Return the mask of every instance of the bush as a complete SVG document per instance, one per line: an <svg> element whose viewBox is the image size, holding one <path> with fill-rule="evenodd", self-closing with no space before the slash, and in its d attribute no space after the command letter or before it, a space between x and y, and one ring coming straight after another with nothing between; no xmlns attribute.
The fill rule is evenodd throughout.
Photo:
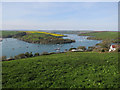
<svg viewBox="0 0 120 90"><path fill-rule="evenodd" d="M51 52L48 54L57 54L55 52Z"/></svg>
<svg viewBox="0 0 120 90"><path fill-rule="evenodd" d="M101 49L101 52L105 52L105 50L103 49Z"/></svg>
<svg viewBox="0 0 120 90"><path fill-rule="evenodd" d="M88 47L87 51L94 51L92 50L96 47L90 46L92 47Z"/></svg>
<svg viewBox="0 0 120 90"><path fill-rule="evenodd" d="M95 47L93 50L93 51L98 52L102 51L101 50L101 48L99 47Z"/></svg>
<svg viewBox="0 0 120 90"><path fill-rule="evenodd" d="M25 54L26 57L33 57L32 51L31 53L27 52Z"/></svg>
<svg viewBox="0 0 120 90"><path fill-rule="evenodd" d="M120 52L120 47L119 47L113 52Z"/></svg>
<svg viewBox="0 0 120 90"><path fill-rule="evenodd" d="M20 54L14 57L15 59L19 59L26 58L25 54L23 53L21 54Z"/></svg>
<svg viewBox="0 0 120 90"><path fill-rule="evenodd" d="M108 40L104 41L101 43L100 44L101 48L109 48L110 47L110 43L111 43L109 40L107 41Z"/></svg>
<svg viewBox="0 0 120 90"><path fill-rule="evenodd" d="M34 56L39 56L39 53L35 53Z"/></svg>
<svg viewBox="0 0 120 90"><path fill-rule="evenodd" d="M26 57L30 57L29 52L26 52L25 55Z"/></svg>
<svg viewBox="0 0 120 90"><path fill-rule="evenodd" d="M29 55L29 57L33 57L32 51Z"/></svg>
<svg viewBox="0 0 120 90"><path fill-rule="evenodd" d="M2 60L6 60L6 56L2 56Z"/></svg>

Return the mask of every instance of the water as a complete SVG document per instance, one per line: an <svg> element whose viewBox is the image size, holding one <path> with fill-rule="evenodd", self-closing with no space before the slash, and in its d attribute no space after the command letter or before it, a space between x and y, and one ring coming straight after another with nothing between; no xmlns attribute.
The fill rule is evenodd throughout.
<svg viewBox="0 0 120 90"><path fill-rule="evenodd" d="M99 40L88 40L87 37L89 36L78 36L74 34L64 34L69 36L67 37L62 37L65 39L73 39L77 41L75 43L61 44L62 45L56 44L45 44L47 45L43 44L35 44L29 43L19 40L11 38L9 38L3 39L2 44L0 41L0 46L3 46L1 47L0 47L0 51L2 48L2 56L7 56L8 59L10 56L14 56L19 54L22 53L28 52L32 52L33 54L37 52L41 53L44 52L59 52L54 49L60 48L60 51L64 51L66 49L70 49L72 46L72 48L75 47L75 48L79 46L85 46L87 47L97 45L95 44L102 42Z"/></svg>

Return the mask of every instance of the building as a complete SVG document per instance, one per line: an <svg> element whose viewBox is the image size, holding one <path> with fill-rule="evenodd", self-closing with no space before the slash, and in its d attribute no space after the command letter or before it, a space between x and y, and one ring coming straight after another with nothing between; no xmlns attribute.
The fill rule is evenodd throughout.
<svg viewBox="0 0 120 90"><path fill-rule="evenodd" d="M117 46L118 45L111 45L109 51L109 52L114 51L116 50Z"/></svg>

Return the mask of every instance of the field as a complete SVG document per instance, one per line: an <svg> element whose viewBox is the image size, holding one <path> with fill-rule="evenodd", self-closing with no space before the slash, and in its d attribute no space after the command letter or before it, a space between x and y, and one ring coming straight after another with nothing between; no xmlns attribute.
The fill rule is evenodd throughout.
<svg viewBox="0 0 120 90"><path fill-rule="evenodd" d="M24 31L27 33L41 33L50 35L55 36L63 36L65 35L51 33L38 31Z"/></svg>
<svg viewBox="0 0 120 90"><path fill-rule="evenodd" d="M119 86L119 77L120 73L118 73L118 53L115 52L111 53L106 53L88 52L66 52L68 53L54 54L50 55L46 55L35 57L24 59L15 60L11 61L6 61L2 62L2 77L3 81L2 82L3 88L118 88Z"/></svg>
<svg viewBox="0 0 120 90"><path fill-rule="evenodd" d="M0 37L7 38L15 38L31 43L46 44L57 44L70 43L75 42L75 40L65 39L62 38L64 35L52 33L37 31L2 31L2 36L0 36Z"/></svg>
<svg viewBox="0 0 120 90"><path fill-rule="evenodd" d="M106 40L109 41L116 43L116 42L120 42L120 38L118 36L120 35L118 35L120 32L116 32L108 31L110 32L105 31L103 32L93 32L80 34L78 35L83 36L83 35L86 36L95 36L93 37L88 37L88 39L102 40Z"/></svg>
<svg viewBox="0 0 120 90"><path fill-rule="evenodd" d="M17 31L0 31L1 34L0 37L7 37L15 35L21 32Z"/></svg>

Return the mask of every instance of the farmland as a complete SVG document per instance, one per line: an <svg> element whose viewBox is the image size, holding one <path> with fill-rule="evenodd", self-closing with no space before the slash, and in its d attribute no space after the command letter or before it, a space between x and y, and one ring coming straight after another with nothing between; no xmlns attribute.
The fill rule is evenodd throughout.
<svg viewBox="0 0 120 90"><path fill-rule="evenodd" d="M57 44L70 43L75 42L75 40L65 39L62 38L64 35L52 33L45 32L35 31L2 31L2 36L0 37L7 38L15 38L31 43L46 44Z"/></svg>
<svg viewBox="0 0 120 90"><path fill-rule="evenodd" d="M2 82L3 88L117 88L119 87L119 83L118 60L118 54L117 52L109 53L86 52L66 52L68 53L54 54L50 55L46 55L35 57L23 59L14 60L10 61L6 61L2 62Z"/></svg>
<svg viewBox="0 0 120 90"><path fill-rule="evenodd" d="M93 37L88 37L88 39L98 40L109 41L115 43L116 43L120 42L120 38L118 37L120 32L104 31L100 31L102 32L98 31L100 32L94 31L92 32L91 32L79 34L79 36L91 36Z"/></svg>

